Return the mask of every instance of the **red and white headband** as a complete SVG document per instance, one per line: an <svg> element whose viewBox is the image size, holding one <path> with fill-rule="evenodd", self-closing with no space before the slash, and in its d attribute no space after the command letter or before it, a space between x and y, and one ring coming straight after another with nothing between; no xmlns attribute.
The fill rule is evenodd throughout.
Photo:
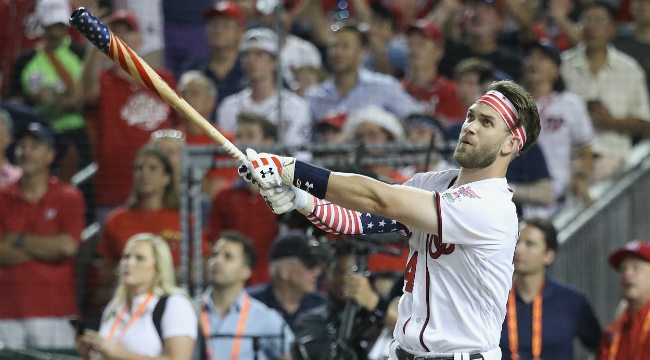
<svg viewBox="0 0 650 360"><path fill-rule="evenodd" d="M491 90L477 100L478 103L482 103L488 105L499 113L514 136L518 136L522 140L519 146L519 154L526 142L526 133L523 125L519 127L515 128L515 124L518 118L518 111L509 99L499 91Z"/></svg>

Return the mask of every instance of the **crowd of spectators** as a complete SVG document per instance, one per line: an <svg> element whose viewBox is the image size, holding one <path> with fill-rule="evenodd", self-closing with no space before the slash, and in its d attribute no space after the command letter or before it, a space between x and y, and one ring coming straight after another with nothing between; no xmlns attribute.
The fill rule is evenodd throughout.
<svg viewBox="0 0 650 360"><path fill-rule="evenodd" d="M513 161L506 176L521 219L534 219L522 225L522 243L515 254L524 269L517 285L515 317L530 330L529 320L519 319L542 290L545 305L558 297L574 299L563 310L570 325L555 323L570 338L578 336L587 348L596 351L601 330L582 294L550 279L538 285L558 248L547 220L575 203L591 206L590 186L619 175L632 148L650 135L650 1L553 0L549 1L483 0L321 0L283 0L277 16L258 11L254 0L19 0L0 3L0 286L10 291L0 305L0 341L19 346L54 349L74 347L74 334L66 319L82 314L99 317L104 310L103 326L114 320L104 309L126 300L113 295L122 275L120 268L134 235L148 233L156 256L162 238L170 251L176 281L179 277L181 156L183 147L214 145L212 139L106 57L67 24L73 8L84 5L156 70L185 100L235 144L250 146L354 143L370 146L372 155L386 155L374 144L443 144L457 139L467 110L494 80L512 79L521 83L537 102L542 128L537 144ZM248 355L252 348L266 358L314 358L328 343L303 338L309 336L330 338L346 299L356 301L362 309L359 323L370 330L357 340L365 345L351 349L359 356L383 357L382 337L390 337L396 309L392 301L402 290L380 291L381 278L391 284L403 271L407 256L371 255L368 263L373 282L346 270L360 266L352 248L338 247L329 266L323 266L301 221L273 214L255 187L239 178L234 167L217 167L206 172L201 184L203 247L209 286L197 302L204 328L231 334L250 311L259 322L245 330L247 335L282 334L257 342L215 338L206 346ZM96 221L102 231L87 270L85 310L75 305L75 259L83 228ZM387 182L402 183L418 172L455 168L444 152L433 151L432 161L407 167L382 164L361 167L362 172ZM637 321L638 311L648 313L645 295L629 294L637 314L626 313L606 331ZM634 248L610 261L628 279L638 270L621 258ZM73 176L94 162L98 170L89 180L73 185ZM76 342L78 349L86 355L103 330ZM562 358L572 350L572 342L546 350ZM501 347L514 353L505 324ZM612 338L602 338L600 354L610 354ZM530 342L520 336L518 352L531 351ZM650 261L645 243L635 255ZM58 299L45 308L36 303L44 298ZM311 158L312 154L300 150L294 156ZM621 280L630 288L637 280Z"/></svg>

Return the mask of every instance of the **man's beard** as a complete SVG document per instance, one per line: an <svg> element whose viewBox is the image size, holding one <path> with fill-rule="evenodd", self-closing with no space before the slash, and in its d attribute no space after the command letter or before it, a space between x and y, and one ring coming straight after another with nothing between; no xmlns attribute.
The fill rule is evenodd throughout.
<svg viewBox="0 0 650 360"><path fill-rule="evenodd" d="M463 147L463 142L464 138L460 138L453 155L454 159L462 168L471 169L478 169L485 168L492 164L497 158L500 152L501 145L502 145L500 141L490 145L486 145L482 147L477 147L473 144L470 148Z"/></svg>

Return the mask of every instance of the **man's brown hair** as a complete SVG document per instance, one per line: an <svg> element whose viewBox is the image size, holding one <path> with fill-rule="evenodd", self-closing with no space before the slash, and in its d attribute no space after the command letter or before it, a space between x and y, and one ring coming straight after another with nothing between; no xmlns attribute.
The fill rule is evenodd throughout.
<svg viewBox="0 0 650 360"><path fill-rule="evenodd" d="M247 112L242 112L237 115L237 123L239 123L259 125L263 133L264 139L272 138L275 143L278 139L277 126L273 124L269 121L267 117L255 113Z"/></svg>
<svg viewBox="0 0 650 360"><path fill-rule="evenodd" d="M519 127L523 125L526 135L526 142L521 150L523 152L530 148L536 141L541 129L540 120L537 106L535 100L519 85L513 81L509 80L504 80L491 83L488 91L493 90L500 92L510 100L517 110L519 115L515 124L515 128Z"/></svg>

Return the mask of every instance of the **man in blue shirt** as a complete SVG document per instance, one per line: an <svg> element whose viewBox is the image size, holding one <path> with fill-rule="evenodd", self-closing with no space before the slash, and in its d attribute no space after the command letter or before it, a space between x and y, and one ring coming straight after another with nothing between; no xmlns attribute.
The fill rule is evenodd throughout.
<svg viewBox="0 0 650 360"><path fill-rule="evenodd" d="M593 352L597 350L602 331L591 307L584 296L574 288L545 276L546 268L553 262L558 248L557 233L552 223L548 219L532 218L522 222L519 239L515 251L514 263L515 269L514 279L507 307L507 314L503 326L500 344L503 360L518 359L522 360L543 359L573 359L574 351L573 347L574 339L578 338L585 347Z"/></svg>
<svg viewBox="0 0 650 360"><path fill-rule="evenodd" d="M334 43L328 48L329 65L332 69L334 76L308 92L307 97L314 121L318 124L330 111L337 111L341 113L350 113L363 106L376 105L380 107L402 119L413 113L421 112L421 106L403 89L398 81L391 76L372 72L361 68L368 42L366 34L354 26L346 25L336 31Z"/></svg>
<svg viewBox="0 0 650 360"><path fill-rule="evenodd" d="M279 314L247 294L243 287L251 275L256 258L255 250L250 240L233 231L224 231L213 247L208 264L209 268L210 285L197 301L200 309L204 334L209 340L208 352L211 358L222 359L289 359L289 347L294 338L292 331Z"/></svg>
<svg viewBox="0 0 650 360"><path fill-rule="evenodd" d="M291 231L276 238L269 253L269 260L271 281L249 289L249 294L269 307L278 311L293 329L293 324L298 315L302 313L325 303L325 296L318 289L318 283L321 272L321 264L316 247L309 244L309 238L305 233L298 231Z"/></svg>
<svg viewBox="0 0 650 360"><path fill-rule="evenodd" d="M210 46L210 54L206 56L201 56L188 60L184 67L182 72L190 70L199 70L215 82L217 89L217 106L221 100L242 90L247 86L247 78L240 61L238 49L240 39L246 30L246 18L244 13L237 3L229 1L221 1L206 10L204 14L206 25L207 38Z"/></svg>

